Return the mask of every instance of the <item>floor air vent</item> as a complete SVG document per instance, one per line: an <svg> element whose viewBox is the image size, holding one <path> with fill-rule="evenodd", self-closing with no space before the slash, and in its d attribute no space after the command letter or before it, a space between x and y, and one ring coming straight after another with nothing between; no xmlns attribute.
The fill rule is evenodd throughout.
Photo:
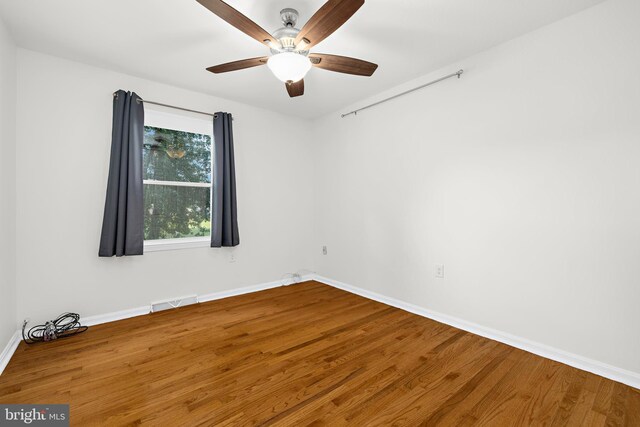
<svg viewBox="0 0 640 427"><path fill-rule="evenodd" d="M199 303L198 299L196 295L190 295L192 296L187 296L160 301L151 303L151 312L156 312L171 309L194 304Z"/></svg>

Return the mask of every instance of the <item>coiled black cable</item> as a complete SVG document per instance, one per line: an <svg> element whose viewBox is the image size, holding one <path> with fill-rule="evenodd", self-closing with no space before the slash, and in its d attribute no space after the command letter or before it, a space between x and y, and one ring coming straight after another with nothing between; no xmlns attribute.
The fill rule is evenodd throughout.
<svg viewBox="0 0 640 427"><path fill-rule="evenodd" d="M22 328L22 336L25 343L30 344L38 342L42 342L69 337L86 331L89 327L80 325L80 315L76 313L64 313L54 320L49 321L42 325L35 326L31 328L25 333L27 322L25 321Z"/></svg>

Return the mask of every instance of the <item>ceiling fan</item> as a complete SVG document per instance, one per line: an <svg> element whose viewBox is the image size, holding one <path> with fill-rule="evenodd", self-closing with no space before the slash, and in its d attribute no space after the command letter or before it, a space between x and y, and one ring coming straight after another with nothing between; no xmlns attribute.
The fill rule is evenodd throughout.
<svg viewBox="0 0 640 427"><path fill-rule="evenodd" d="M217 74L259 66L266 64L277 78L284 82L290 98L304 95L304 77L312 66L331 71L362 76L371 76L379 66L370 62L348 57L308 52L311 48L329 36L341 26L364 4L364 0L328 0L301 29L295 28L299 14L295 9L283 9L280 14L284 26L276 30L272 35L241 13L221 0L196 0L202 5L233 26L270 48L272 55L241 60L218 65L206 69Z"/></svg>

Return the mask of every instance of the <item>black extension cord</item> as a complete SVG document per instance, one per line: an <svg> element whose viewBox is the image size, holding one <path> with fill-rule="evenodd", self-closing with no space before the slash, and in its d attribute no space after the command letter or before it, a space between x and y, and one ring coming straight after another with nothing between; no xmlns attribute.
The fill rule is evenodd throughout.
<svg viewBox="0 0 640 427"><path fill-rule="evenodd" d="M80 325L80 315L76 313L64 313L54 320L49 321L42 325L34 326L25 333L27 321L23 322L22 332L22 336L25 343L30 344L38 342L45 342L72 336L86 331L89 327Z"/></svg>

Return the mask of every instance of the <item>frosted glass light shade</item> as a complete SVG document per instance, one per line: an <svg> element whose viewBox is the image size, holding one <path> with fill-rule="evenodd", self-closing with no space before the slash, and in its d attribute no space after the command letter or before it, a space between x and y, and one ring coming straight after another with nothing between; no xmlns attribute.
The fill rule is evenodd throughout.
<svg viewBox="0 0 640 427"><path fill-rule="evenodd" d="M271 56L268 60L267 64L269 68L277 78L285 83L289 81L296 82L303 79L312 66L310 60L306 57L300 54L291 52L284 52Z"/></svg>

